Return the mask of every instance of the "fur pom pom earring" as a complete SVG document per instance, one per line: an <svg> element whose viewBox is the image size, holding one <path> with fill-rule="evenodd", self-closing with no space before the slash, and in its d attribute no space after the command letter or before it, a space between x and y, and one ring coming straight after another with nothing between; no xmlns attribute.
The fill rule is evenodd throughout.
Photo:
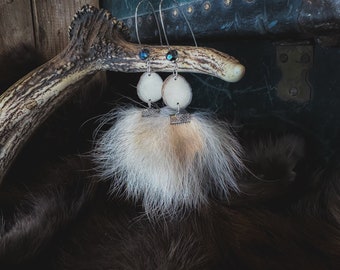
<svg viewBox="0 0 340 270"><path fill-rule="evenodd" d="M162 89L163 101L167 105L151 117L143 117L138 108L120 108L107 115L106 123L115 121L113 125L98 141L93 154L100 178L112 180L112 192L121 194L136 202L141 202L148 217L153 218L163 217L180 218L187 210L196 210L208 203L208 198L212 194L222 199L228 199L228 194L232 191L238 191L236 173L244 167L241 158L242 149L233 135L228 124L215 119L207 113L187 113L184 109L190 104L192 97L191 87L183 77L177 74L177 64L178 56L177 51L170 49L166 57L174 66L174 73L167 78L163 84ZM161 19L162 26L164 31L163 19Z"/></svg>

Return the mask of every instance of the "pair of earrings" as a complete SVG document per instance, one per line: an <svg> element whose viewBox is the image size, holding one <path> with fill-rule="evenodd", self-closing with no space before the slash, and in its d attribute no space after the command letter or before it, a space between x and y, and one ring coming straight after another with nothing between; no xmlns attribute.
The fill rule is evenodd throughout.
<svg viewBox="0 0 340 270"><path fill-rule="evenodd" d="M139 54L140 60L147 60L147 70L141 77L137 85L137 94L140 99L148 104L148 109L144 110L142 116L151 116L160 111L157 109L153 109L151 103L158 102L162 97L164 103L170 108L176 111L176 113L170 116L170 124L176 124L185 123L190 121L190 114L182 112L190 103L192 99L192 90L190 84L180 75L178 75L176 61L178 58L178 54L176 50L171 50L166 54L166 59L174 63L175 64L174 73L166 78L164 81L157 73L151 71L149 57L149 50L145 49L142 49Z"/></svg>
<svg viewBox="0 0 340 270"><path fill-rule="evenodd" d="M174 72L164 80L155 72L151 72L150 63L150 52L147 48L142 48L139 53L139 58L144 61L146 61L147 70L141 77L137 85L137 96L143 101L148 104L148 108L142 112L142 116L151 116L160 112L160 110L152 108L151 104L156 102L163 98L163 103L176 112L170 116L170 124L178 124L190 122L190 114L183 111L191 102L192 98L192 92L190 84L182 76L178 75L177 67L178 51L170 49L170 47L165 29L162 13L162 4L163 0L160 0L159 6L160 18L162 28L165 40L169 49L168 53L165 55L165 59L173 63L174 65ZM137 39L141 47L138 29L138 19L137 21L139 7L143 2L147 1L153 12L160 37L160 44L163 46L160 28L155 11L150 1L146 0L142 0L138 4L135 11L135 27ZM196 40L190 25L183 11L182 14L188 25L193 37L195 45L197 46ZM177 0L173 2L178 6Z"/></svg>
<svg viewBox="0 0 340 270"><path fill-rule="evenodd" d="M178 52L170 48L166 35L162 17L161 6L162 0L160 0L160 16L164 34L169 50L164 59L174 65L174 73L163 81L159 75L151 71L152 57L152 49L149 50L141 45L138 34L137 11L140 4L147 1L152 8L151 1L141 0L137 6L135 14L136 32L140 47L139 58L146 63L146 72L142 75L137 87L137 93L140 99L148 104L148 109L143 111L142 115L151 117L141 117L141 110L134 107L122 107L109 114L106 122L114 123L98 141L94 151L95 160L99 174L103 178L112 179L112 192L122 193L128 198L142 203L147 216L153 219L161 217L180 218L189 210L197 209L207 204L211 195L226 199L231 190L237 191L236 172L243 168L241 157L241 147L233 136L227 123L217 121L206 113L194 112L190 115L182 111L190 104L192 96L191 88L184 78L177 74ZM151 104L162 98L167 106L159 110L153 109ZM170 113L170 126L167 120Z"/></svg>

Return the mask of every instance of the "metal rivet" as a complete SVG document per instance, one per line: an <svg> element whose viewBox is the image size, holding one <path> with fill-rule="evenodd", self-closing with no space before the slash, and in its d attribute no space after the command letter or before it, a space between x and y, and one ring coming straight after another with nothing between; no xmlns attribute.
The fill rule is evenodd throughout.
<svg viewBox="0 0 340 270"><path fill-rule="evenodd" d="M173 17L177 17L179 15L179 11L176 7L172 12Z"/></svg>
<svg viewBox="0 0 340 270"><path fill-rule="evenodd" d="M279 58L282 63L286 63L288 60L288 55L284 53L283 53L279 55Z"/></svg>
<svg viewBox="0 0 340 270"><path fill-rule="evenodd" d="M193 6L189 6L187 9L187 13L190 14L192 14L194 10Z"/></svg>
<svg viewBox="0 0 340 270"><path fill-rule="evenodd" d="M224 0L224 4L229 7L230 6L232 5L232 0Z"/></svg>
<svg viewBox="0 0 340 270"><path fill-rule="evenodd" d="M296 87L293 87L289 89L289 95L293 96L293 97L297 96L299 91Z"/></svg>
<svg viewBox="0 0 340 270"><path fill-rule="evenodd" d="M210 11L211 6L210 1L209 3L208 1L204 3L203 6L204 10L208 11L209 9Z"/></svg>
<svg viewBox="0 0 340 270"><path fill-rule="evenodd" d="M132 18L128 18L126 23L129 28L131 28L133 23L133 22Z"/></svg>

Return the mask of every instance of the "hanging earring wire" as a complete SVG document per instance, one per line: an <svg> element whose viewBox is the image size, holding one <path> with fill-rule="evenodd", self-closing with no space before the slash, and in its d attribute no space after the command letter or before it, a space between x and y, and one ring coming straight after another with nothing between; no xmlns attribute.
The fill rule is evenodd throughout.
<svg viewBox="0 0 340 270"><path fill-rule="evenodd" d="M160 0L159 5L159 9L161 25L163 32L164 37L167 45L169 49L170 50L171 50L167 36L164 23L162 11L162 6L163 0ZM179 4L176 0L172 0L176 5L179 10L184 18L187 24L192 36L194 41L195 47L198 47L196 39L194 33L190 24L186 16L182 10L181 9Z"/></svg>
<svg viewBox="0 0 340 270"><path fill-rule="evenodd" d="M176 63L178 59L178 54L177 50L175 50L171 49L166 32L163 17L162 10L162 6L163 0L160 0L159 5L159 10L161 26L163 31L164 38L169 50L167 54L166 55L166 59L174 63L175 63L174 72L173 72L175 80L176 78L177 80L178 73L177 69L177 65ZM196 39L194 33L190 24L186 16L182 10L181 9L179 4L176 0L172 0L175 4L181 13L185 20L191 33L195 46L196 47L198 47Z"/></svg>
<svg viewBox="0 0 340 270"><path fill-rule="evenodd" d="M161 31L158 19L157 18L155 10L152 4L149 0L141 0L137 5L135 11L135 28L137 40L140 46L142 47L142 46L139 35L138 18L138 10L140 6L142 3L147 2L147 3L151 9L154 16L158 31L160 39L160 44L163 45L163 43ZM139 53L139 56L141 60L147 60L149 56L149 50L144 48L143 47Z"/></svg>
<svg viewBox="0 0 340 270"><path fill-rule="evenodd" d="M156 109L152 108L152 102L156 102L162 98L161 88L162 90L163 79L156 73L151 71L150 56L150 51L146 48L144 48L140 40L138 26L138 9L142 3L147 2L153 13L158 30L160 41L161 47L163 44L162 39L162 35L159 23L156 14L155 10L153 6L149 0L141 0L137 5L135 11L135 27L136 35L139 45L141 48L138 55L141 60L146 61L146 72L141 76L136 88L137 88L137 94L140 99L148 104L148 107L142 111L142 116L145 117L153 116L159 113L160 110L157 107Z"/></svg>
<svg viewBox="0 0 340 270"><path fill-rule="evenodd" d="M173 125L188 123L191 121L191 115L184 110L190 103L192 98L192 90L190 84L186 81L184 77L178 75L177 60L178 62L178 53L176 49L171 49L166 32L163 18L162 7L163 0L160 0L159 9L161 25L166 43L169 51L166 55L166 59L170 61L174 64L174 68L173 75L168 77L163 84L162 91L162 95L164 103L170 108L175 110L175 114L170 114L170 124ZM181 9L177 1L173 0L173 1L182 14L188 26L194 41L195 46L198 47L196 39L191 26L187 18L184 13Z"/></svg>

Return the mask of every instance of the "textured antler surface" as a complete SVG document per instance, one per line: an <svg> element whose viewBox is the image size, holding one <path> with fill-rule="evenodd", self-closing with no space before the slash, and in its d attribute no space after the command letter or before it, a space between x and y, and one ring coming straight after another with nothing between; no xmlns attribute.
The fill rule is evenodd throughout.
<svg viewBox="0 0 340 270"><path fill-rule="evenodd" d="M22 146L41 122L45 120L56 107L63 103L72 93L72 86L86 76L101 70L107 70L125 72L144 72L146 67L145 62L139 59L138 54L141 46L127 42L128 30L122 23L114 19L108 11L97 9L91 6L84 6L75 16L69 30L70 40L69 44L59 55L27 75L12 86L0 98L0 184L11 164ZM244 75L244 67L233 57L215 50L206 48L181 46L170 47L178 51L179 58L177 62L178 72L193 72L207 74L232 82L238 81ZM150 50L150 62L154 71L173 72L174 64L165 60L165 56L168 51L167 47L146 45L142 47Z"/></svg>

